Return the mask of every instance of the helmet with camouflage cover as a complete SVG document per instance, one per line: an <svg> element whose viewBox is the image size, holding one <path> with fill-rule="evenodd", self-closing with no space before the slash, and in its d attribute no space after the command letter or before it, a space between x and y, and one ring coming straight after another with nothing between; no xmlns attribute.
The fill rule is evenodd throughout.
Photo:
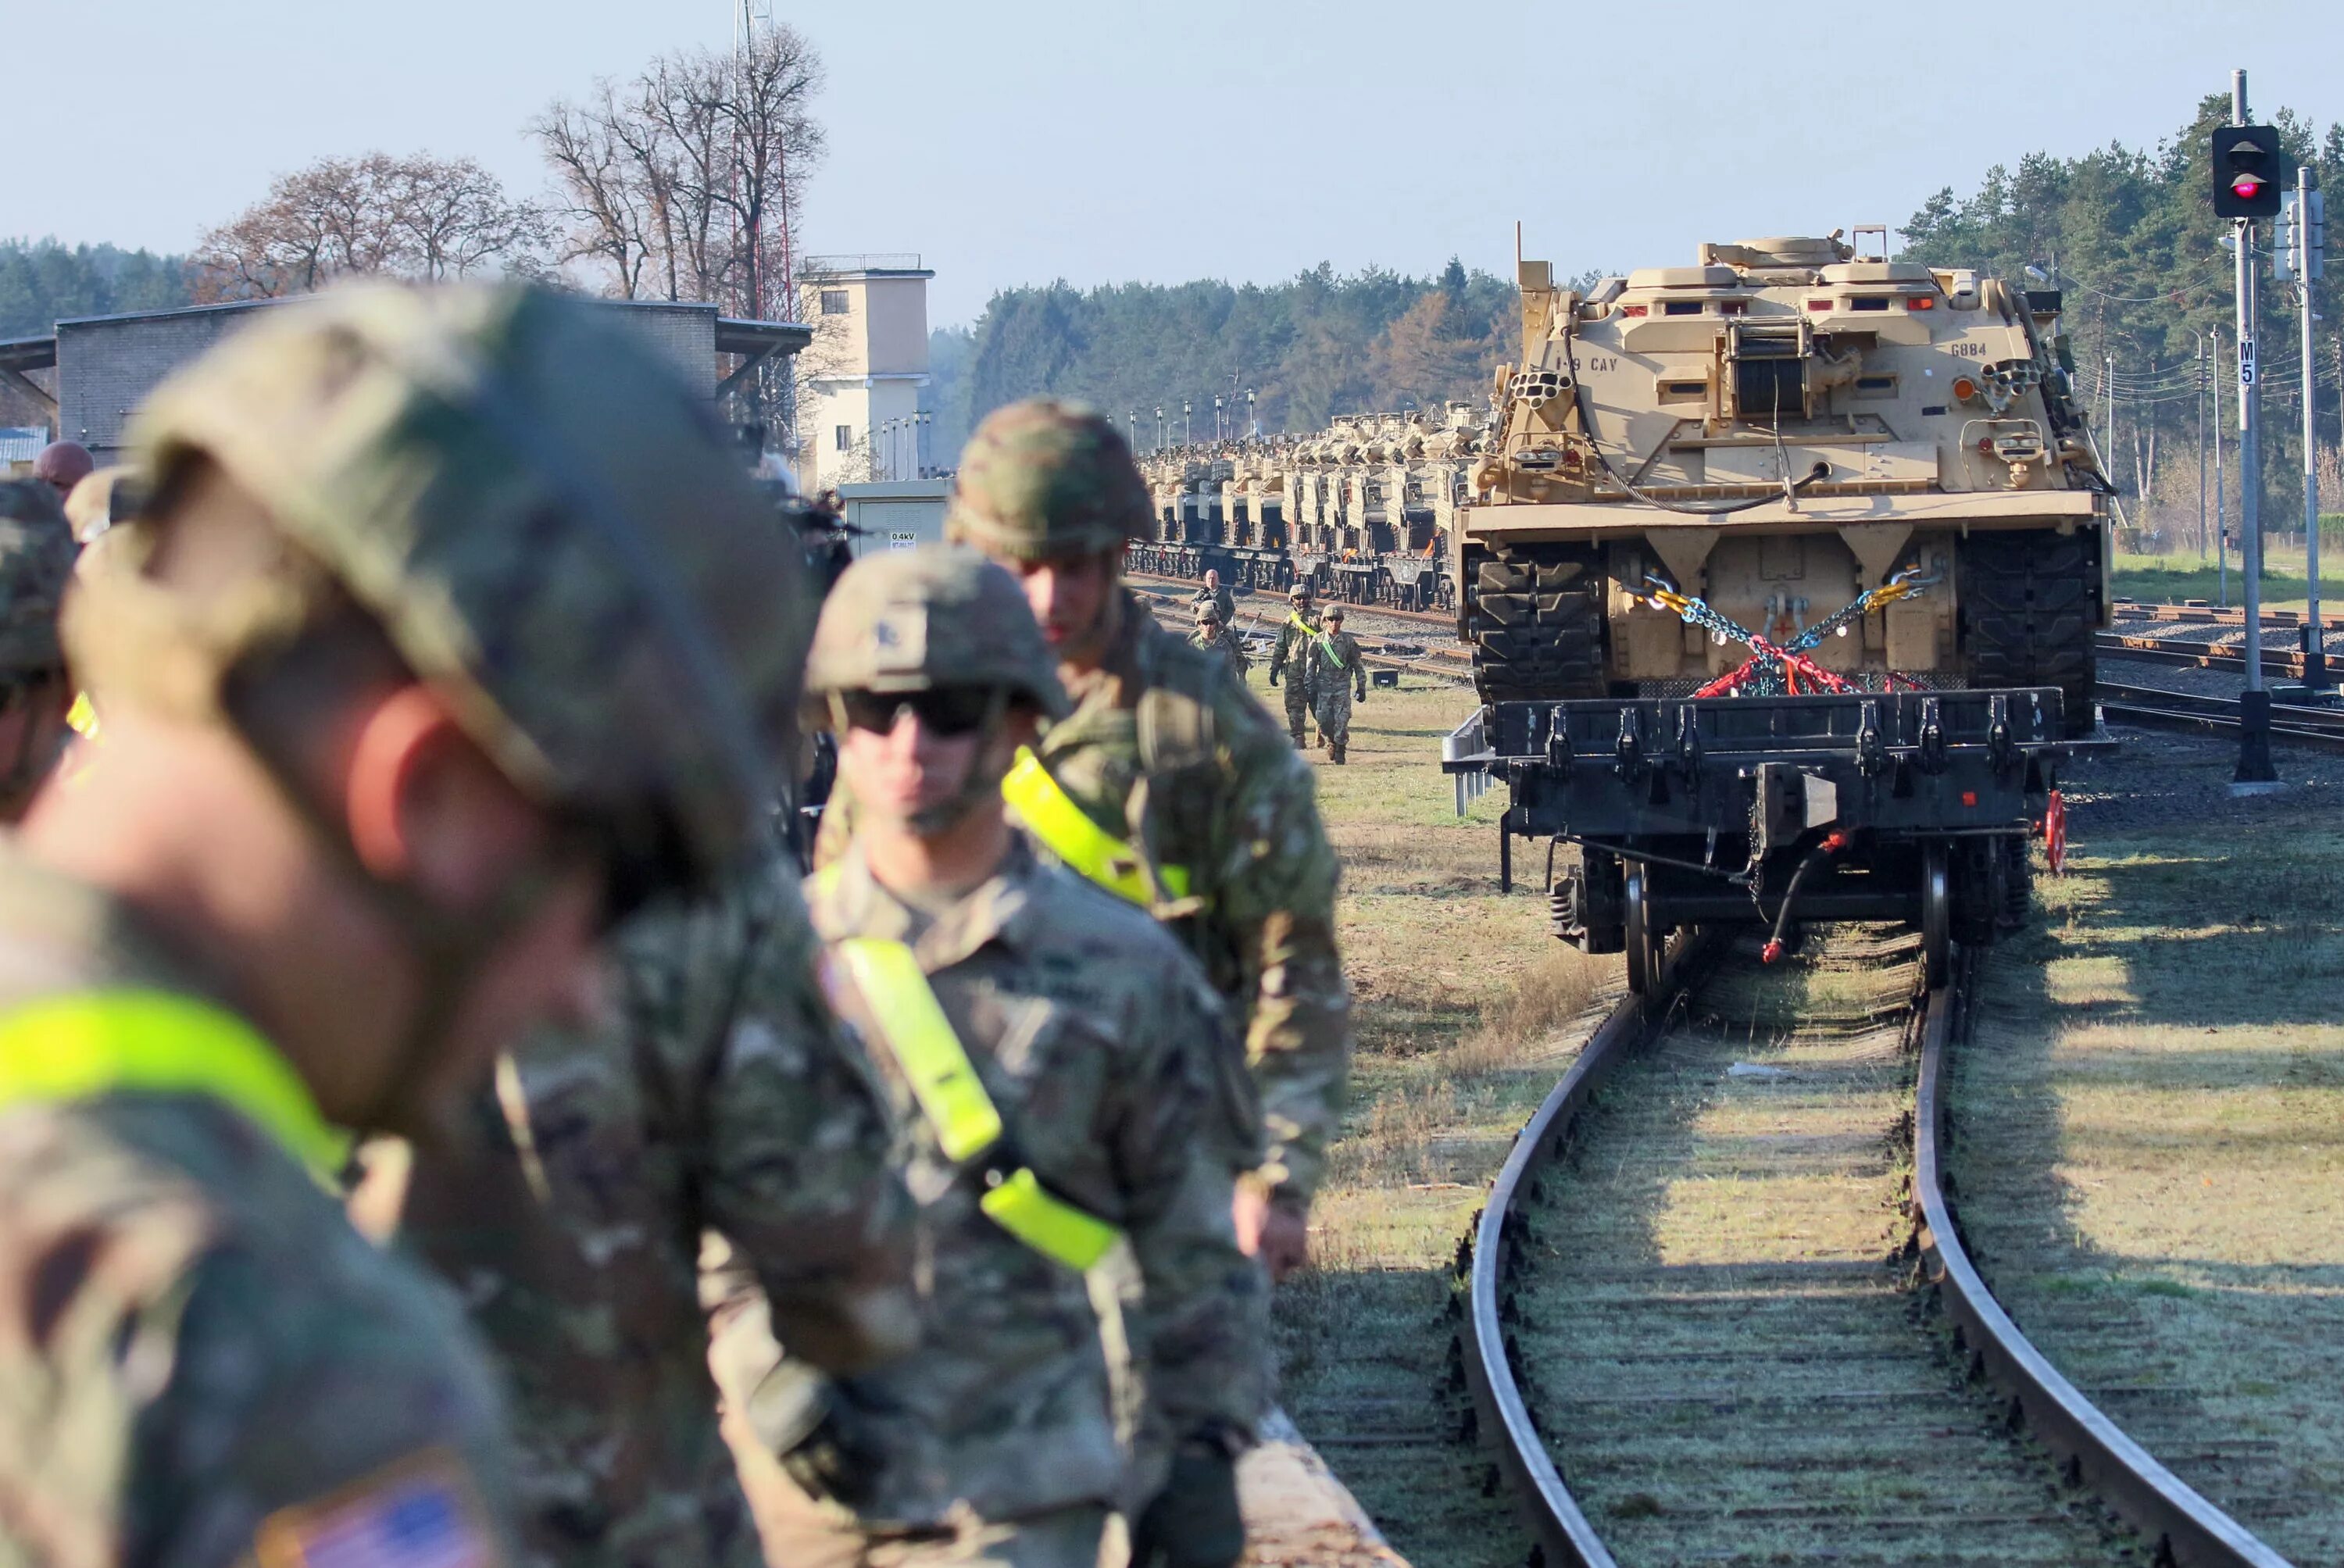
<svg viewBox="0 0 2344 1568"><path fill-rule="evenodd" d="M1194 611L1194 619L1200 624L1211 624L1217 625L1221 623L1221 615L1218 607L1213 601L1207 599L1197 602Z"/></svg>
<svg viewBox="0 0 2344 1568"><path fill-rule="evenodd" d="M970 548L934 546L869 555L847 570L834 588L822 613L807 663L809 695L861 690L881 693L912 693L946 686L1002 688L1050 718L1063 717L1072 707L1019 584L1005 572Z"/></svg>
<svg viewBox="0 0 2344 1568"><path fill-rule="evenodd" d="M637 893L716 869L743 849L776 795L774 765L791 736L809 615L796 550L758 497L700 398L598 308L529 288L356 285L269 312L162 384L132 423L136 482L153 504L108 537L117 561L78 590L65 630L78 669L100 696L223 719L222 689L233 668L286 642L338 593L378 622L411 673L444 694L469 735L515 784L563 819L586 828ZM146 570L176 486L209 463L261 506L282 547L227 588L196 595Z"/></svg>
<svg viewBox="0 0 2344 1568"><path fill-rule="evenodd" d="M1106 416L1084 404L1034 398L996 410L980 424L964 450L945 520L946 538L975 547L996 560L1043 561L1116 551L1149 530L1149 495L1123 437Z"/></svg>
<svg viewBox="0 0 2344 1568"><path fill-rule="evenodd" d="M76 553L73 537L54 489L38 480L0 482L0 685L62 672L65 663L57 629L60 605L74 572Z"/></svg>

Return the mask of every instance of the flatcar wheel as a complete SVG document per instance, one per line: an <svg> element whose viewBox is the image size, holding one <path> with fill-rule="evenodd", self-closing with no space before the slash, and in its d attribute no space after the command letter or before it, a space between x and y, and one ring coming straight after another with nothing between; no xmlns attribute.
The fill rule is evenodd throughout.
<svg viewBox="0 0 2344 1568"><path fill-rule="evenodd" d="M1923 948L1928 987L1933 990L1945 986L1950 975L1951 918L1948 857L1944 845L1933 844L1925 848L1922 884L1922 919Z"/></svg>
<svg viewBox="0 0 2344 1568"><path fill-rule="evenodd" d="M1629 862L1625 871L1623 901L1625 949L1628 986L1632 994L1647 996L1656 995L1660 988L1663 941L1653 926L1644 867L1636 862Z"/></svg>

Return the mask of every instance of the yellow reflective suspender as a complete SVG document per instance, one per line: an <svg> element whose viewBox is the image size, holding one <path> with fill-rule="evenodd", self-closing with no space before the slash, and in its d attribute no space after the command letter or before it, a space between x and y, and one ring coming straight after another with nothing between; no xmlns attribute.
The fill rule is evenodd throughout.
<svg viewBox="0 0 2344 1568"><path fill-rule="evenodd" d="M346 1157L349 1140L325 1122L307 1087L281 1056L246 1023L213 1004L168 992L122 990L50 996L0 1014L0 1104L86 1099L119 1090L207 1096L227 1105L255 1122L321 1179L331 1178Z"/></svg>
<svg viewBox="0 0 2344 1568"><path fill-rule="evenodd" d="M899 942L849 937L834 945L909 1083L944 1154L955 1164L968 1164L1001 1144L1004 1123L910 947ZM1051 1193L1030 1168L1003 1161L981 1168L987 1186L978 1200L983 1213L1028 1248L1079 1271L1088 1270L1104 1258L1122 1234L1118 1229Z"/></svg>
<svg viewBox="0 0 2344 1568"><path fill-rule="evenodd" d="M1016 760L1003 781L1003 796L1030 833L1066 866L1102 887L1146 909L1153 903L1145 865L1133 847L1101 826L1061 786L1030 748L1020 748ZM1174 898L1187 897L1191 881L1187 867L1167 865L1155 867L1157 884Z"/></svg>

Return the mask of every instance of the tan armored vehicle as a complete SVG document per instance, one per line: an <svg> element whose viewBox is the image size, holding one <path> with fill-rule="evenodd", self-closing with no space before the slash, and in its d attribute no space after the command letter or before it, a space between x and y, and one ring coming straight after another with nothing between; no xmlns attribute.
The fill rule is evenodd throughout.
<svg viewBox="0 0 2344 1568"><path fill-rule="evenodd" d="M1451 402L1441 410L1343 415L1311 435L1171 449L1141 458L1157 521L1152 539L1135 544L1129 560L1136 570L1193 578L1210 567L1229 582L1280 591L1298 580L1310 582L1323 597L1418 610L1451 607L1447 547L1472 470L1493 433L1487 408Z"/></svg>
<svg viewBox="0 0 2344 1568"><path fill-rule="evenodd" d="M2094 632L2107 621L2108 484L2070 386L2056 292L2025 290L1974 272L1859 257L1837 235L1702 245L1693 267L1643 268L1581 294L1555 286L1549 263L1522 263L1522 361L1497 371L1501 425L1471 472L1475 500L1452 520L1460 635L1473 645L1477 683L1486 701L1687 694L1743 664L1752 649L1683 610L1686 599L1782 646L1901 573L1925 588L1853 617L1805 654L1827 672L1869 689L2060 686L2070 728L2090 725Z"/></svg>

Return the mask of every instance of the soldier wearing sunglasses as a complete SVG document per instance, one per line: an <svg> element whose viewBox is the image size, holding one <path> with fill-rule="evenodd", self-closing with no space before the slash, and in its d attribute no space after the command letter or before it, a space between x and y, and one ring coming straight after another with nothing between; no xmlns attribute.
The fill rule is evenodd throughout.
<svg viewBox="0 0 2344 1568"><path fill-rule="evenodd" d="M1267 1400L1262 1277L1237 1246L1228 1159L1201 1130L1236 1068L1221 1007L1195 961L1143 911L1038 858L1011 826L1001 789L1015 757L1069 703L1016 582L972 551L932 549L868 557L843 576L823 612L809 663L808 698L837 733L841 781L855 803L851 837L808 886L841 1013L860 1027L908 1128L904 1175L919 1208L922 1348L905 1359L831 1382L811 1417L802 1378L721 1340L717 1357L761 1442L780 1454L792 1486L760 1500L769 1560L823 1563L986 1563L1093 1568L1107 1514L1128 1501L1101 1327L1086 1276L1115 1253L1138 1280L1119 1328L1147 1370L1147 1418L1175 1454L1170 1482L1133 1512L1135 1563L1219 1568L1242 1551L1233 1465Z"/></svg>

